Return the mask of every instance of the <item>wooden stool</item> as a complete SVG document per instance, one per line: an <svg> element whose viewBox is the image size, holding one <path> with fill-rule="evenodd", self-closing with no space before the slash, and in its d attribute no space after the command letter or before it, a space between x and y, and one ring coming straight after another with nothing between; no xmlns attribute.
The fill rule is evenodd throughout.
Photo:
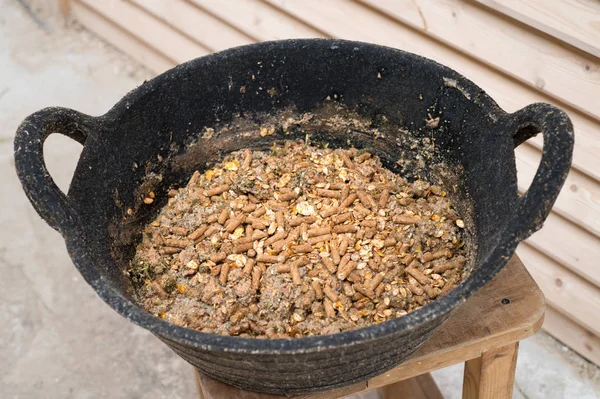
<svg viewBox="0 0 600 399"><path fill-rule="evenodd" d="M543 321L545 306L544 296L518 257L514 256L494 280L479 291L457 310L437 332L404 363L385 373L364 382L330 391L294 396L295 399L331 399L342 398L377 388L384 399L443 398L429 372L461 362L466 362L463 385L463 399L511 399L512 395L519 341L532 335L540 329ZM198 373L197 380L201 399L282 399L287 397L245 391L235 388Z"/></svg>

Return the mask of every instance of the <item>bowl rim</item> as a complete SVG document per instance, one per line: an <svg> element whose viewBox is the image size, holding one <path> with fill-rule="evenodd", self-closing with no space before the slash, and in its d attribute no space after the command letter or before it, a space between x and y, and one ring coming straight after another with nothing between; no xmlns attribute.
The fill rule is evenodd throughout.
<svg viewBox="0 0 600 399"><path fill-rule="evenodd" d="M85 230L78 219L72 230L62 232L70 256L84 278L104 301L122 316L163 339L198 348L204 350L265 355L272 354L297 354L318 352L361 344L412 330L453 310L494 277L508 261L514 252L518 243L518 226L507 226L501 240L494 249L462 283L447 294L411 313L381 323L328 335L296 338L268 339L246 338L205 333L170 323L151 314L116 290L95 269L90 254L83 250L86 246ZM265 51L272 47L315 47L335 49L343 46L361 50L394 52L415 60L428 67L440 69L459 79L462 86L470 91L483 94L478 97L480 106L488 108L488 112L501 118L507 114L479 87L453 70L430 59L394 48L368 43L336 39L292 39L257 43L233 48L194 59L179 65L161 74L128 93L105 114L94 118L101 124L118 118L125 109L127 105L160 88L162 84L196 68L248 52Z"/></svg>

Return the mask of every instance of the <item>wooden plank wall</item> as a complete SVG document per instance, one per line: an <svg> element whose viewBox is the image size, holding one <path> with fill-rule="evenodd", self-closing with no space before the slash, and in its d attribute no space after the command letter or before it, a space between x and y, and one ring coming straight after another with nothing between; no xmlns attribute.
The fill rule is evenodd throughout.
<svg viewBox="0 0 600 399"><path fill-rule="evenodd" d="M575 124L576 138L573 167L562 192L543 230L519 246L518 253L546 295L549 307L546 330L590 360L600 364L600 212L600 48L600 3L594 0L474 0L202 0L69 0L69 10L83 25L157 73L190 59L234 46L260 41L303 37L332 37L372 42L407 50L436 60L460 72L482 87L508 112L515 111L528 104L541 101L555 104L567 111ZM543 139L536 137L516 149L520 190L525 191L534 175L540 158Z"/></svg>

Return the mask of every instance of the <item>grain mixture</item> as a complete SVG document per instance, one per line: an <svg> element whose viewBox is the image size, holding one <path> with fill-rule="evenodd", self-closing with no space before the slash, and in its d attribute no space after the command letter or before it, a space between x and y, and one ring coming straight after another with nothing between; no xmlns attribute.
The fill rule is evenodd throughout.
<svg viewBox="0 0 600 399"><path fill-rule="evenodd" d="M404 315L445 294L461 281L466 260L462 232L465 226L441 187L419 180L410 183L383 167L378 157L353 148L348 150L319 148L300 142L287 141L284 145L274 145L270 152L245 150L231 153L220 163L203 173L195 172L185 188L170 191L168 203L145 231L129 271L142 304L149 312L178 325L209 333L264 338L284 338L328 334L370 325ZM153 201L153 193L146 200Z"/></svg>

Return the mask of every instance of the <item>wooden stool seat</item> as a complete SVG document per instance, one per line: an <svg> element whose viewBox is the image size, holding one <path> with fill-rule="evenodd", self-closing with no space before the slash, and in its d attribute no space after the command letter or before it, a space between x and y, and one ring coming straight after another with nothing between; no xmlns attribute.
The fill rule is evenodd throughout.
<svg viewBox="0 0 600 399"><path fill-rule="evenodd" d="M511 399L519 341L532 335L539 330L543 322L545 306L544 296L516 254L498 275L457 310L437 332L405 362L383 374L361 383L329 391L293 396L297 399L336 399L379 388L382 398L443 398L429 372L465 361L465 374L463 384L463 399ZM283 399L287 396L265 394L243 391L198 373L197 380L201 399Z"/></svg>

